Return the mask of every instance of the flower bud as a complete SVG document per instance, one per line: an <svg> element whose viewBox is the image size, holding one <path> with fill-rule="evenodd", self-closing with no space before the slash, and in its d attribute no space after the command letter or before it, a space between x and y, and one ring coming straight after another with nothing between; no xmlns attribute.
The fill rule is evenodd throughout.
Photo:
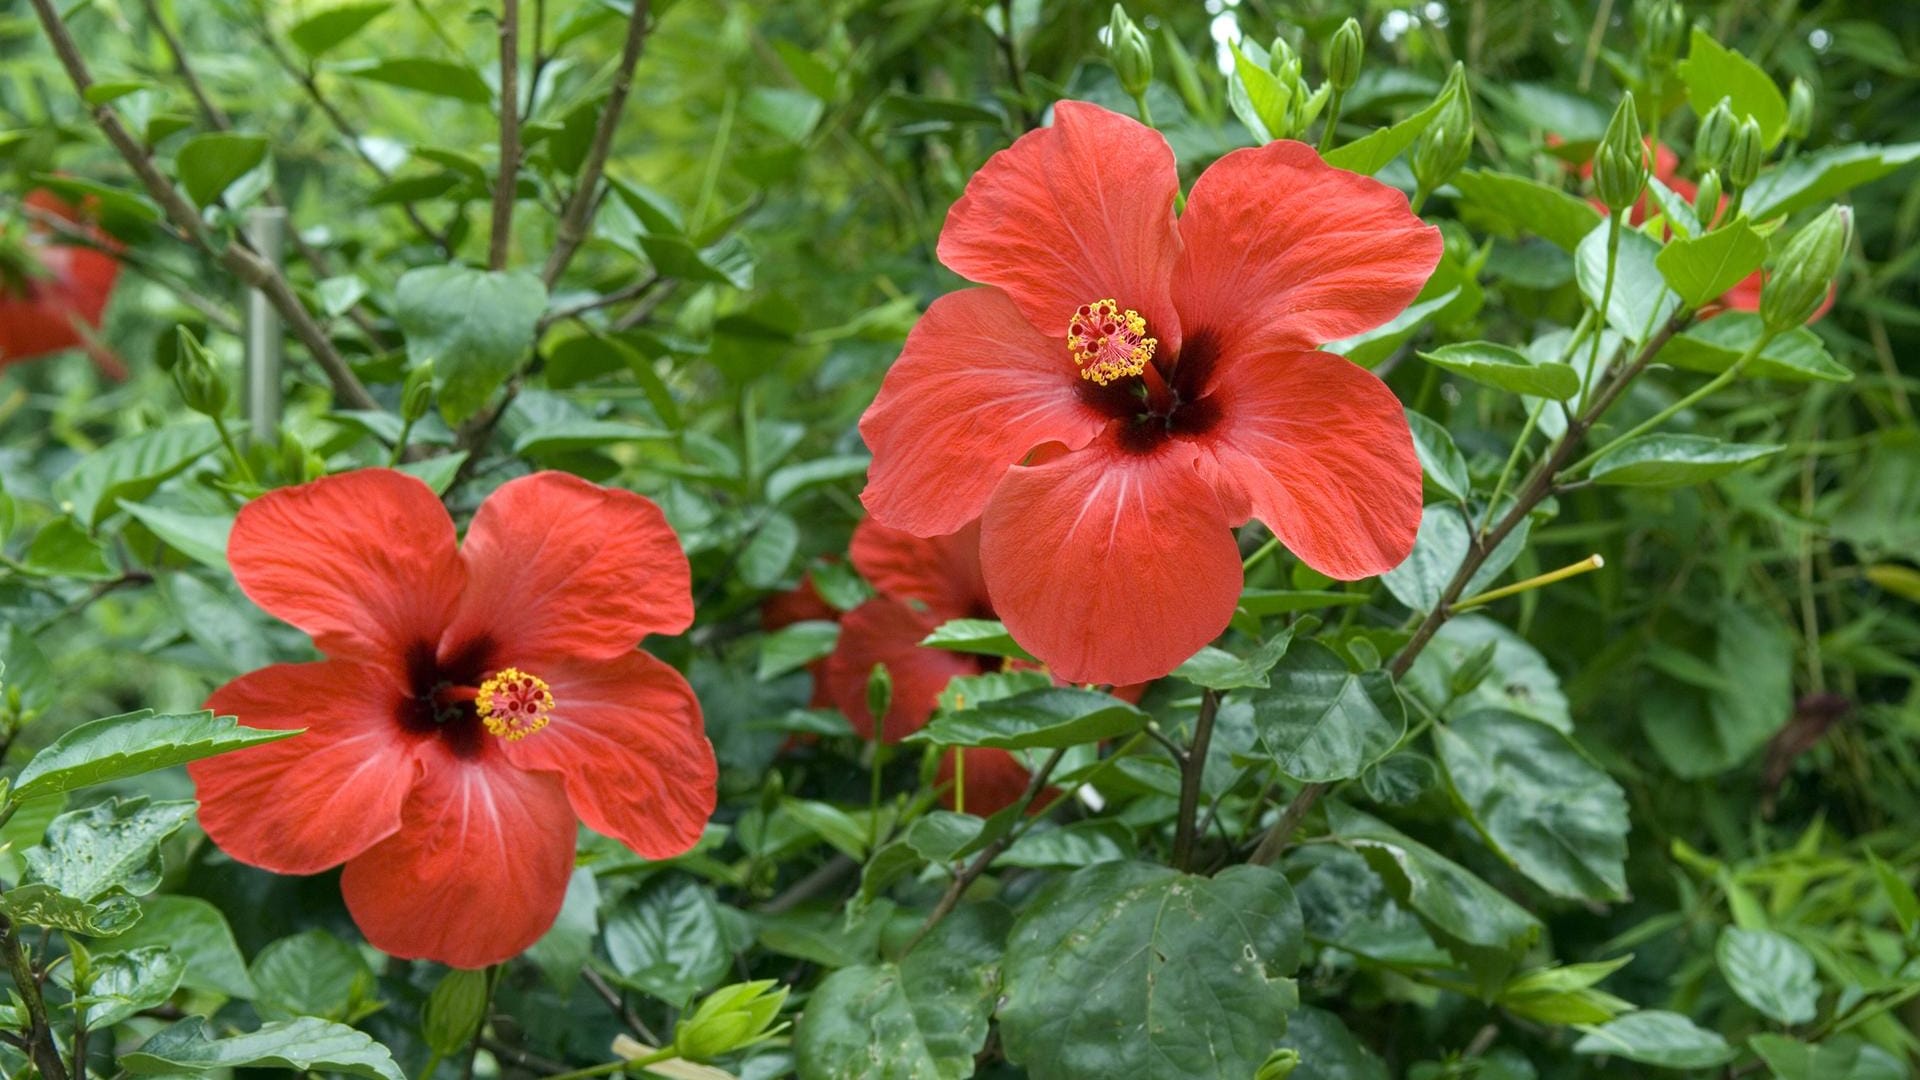
<svg viewBox="0 0 1920 1080"><path fill-rule="evenodd" d="M1702 169L1718 168L1724 161L1729 149L1735 126L1735 121L1728 98L1723 98L1699 122L1695 140L1695 160Z"/></svg>
<svg viewBox="0 0 1920 1080"><path fill-rule="evenodd" d="M1296 51L1284 36L1275 36L1268 52L1268 70L1286 81L1290 69L1296 78L1299 70L1299 59Z"/></svg>
<svg viewBox="0 0 1920 1080"><path fill-rule="evenodd" d="M1473 139L1473 121L1471 100L1462 81L1450 80L1446 103L1416 144L1412 159L1412 169L1417 183L1422 190L1430 192L1445 184L1465 163L1470 153Z"/></svg>
<svg viewBox="0 0 1920 1080"><path fill-rule="evenodd" d="M447 972L430 994L422 1013L422 1032L430 1049L443 1057L452 1055L464 1048L479 1028L487 1005L487 974L481 970L454 969Z"/></svg>
<svg viewBox="0 0 1920 1080"><path fill-rule="evenodd" d="M1760 127L1755 118L1747 117L1742 120L1736 128L1728 151L1725 178L1728 185L1736 190L1743 189L1752 184L1757 177L1765 154Z"/></svg>
<svg viewBox="0 0 1920 1080"><path fill-rule="evenodd" d="M1352 87L1358 79L1364 53L1364 34L1357 19L1349 17L1338 29L1329 42L1325 58L1328 81L1339 91L1343 93Z"/></svg>
<svg viewBox="0 0 1920 1080"><path fill-rule="evenodd" d="M1834 206L1796 233L1776 259L1774 272L1764 283L1758 310L1766 327L1777 334L1802 326L1820 306L1840 268L1850 242L1851 210L1845 206Z"/></svg>
<svg viewBox="0 0 1920 1080"><path fill-rule="evenodd" d="M211 417L223 416L230 397L230 389L223 373L190 330L183 325L176 328L175 360L170 374L183 401L192 411Z"/></svg>
<svg viewBox="0 0 1920 1080"><path fill-rule="evenodd" d="M1298 1051L1292 1048L1284 1048L1275 1051L1267 1058L1254 1075L1254 1080L1287 1080L1297 1068L1301 1060Z"/></svg>
<svg viewBox="0 0 1920 1080"><path fill-rule="evenodd" d="M1150 44L1145 34L1127 14L1120 4L1116 3L1113 7L1108 29L1107 48L1109 59L1122 86L1130 96L1138 98L1145 94L1153 78L1153 60Z"/></svg>
<svg viewBox="0 0 1920 1080"><path fill-rule="evenodd" d="M409 370L403 385L401 404L402 419L408 423L414 423L424 417L431 407L433 391L433 361L429 359Z"/></svg>
<svg viewBox="0 0 1920 1080"><path fill-rule="evenodd" d="M1723 193L1721 177L1717 170L1709 170L1701 180L1693 205L1694 214L1703 226L1710 225L1718 213Z"/></svg>
<svg viewBox="0 0 1920 1080"><path fill-rule="evenodd" d="M1633 206L1641 196L1647 181L1646 153L1633 96L1629 94L1622 98L1596 151L1594 162L1595 195L1614 213L1620 213Z"/></svg>
<svg viewBox="0 0 1920 1080"><path fill-rule="evenodd" d="M1814 107L1814 95L1811 86L1803 79L1796 77L1791 84L1788 99L1788 114L1786 128L1786 136L1796 142L1804 141L1810 133Z"/></svg>
<svg viewBox="0 0 1920 1080"><path fill-rule="evenodd" d="M1633 18L1639 42L1650 67L1662 70L1671 65L1677 57L1687 34L1687 21L1683 7L1675 0L1644 0L1634 9Z"/></svg>
<svg viewBox="0 0 1920 1080"><path fill-rule="evenodd" d="M889 711L893 693L893 681L889 670L884 663L877 663L872 668L867 682L865 696L869 714L872 719L876 734L884 727L884 718Z"/></svg>
<svg viewBox="0 0 1920 1080"><path fill-rule="evenodd" d="M683 1017L676 1026L673 1039L673 1052L686 1061L702 1064L775 1036L788 1025L771 1026L788 996L788 987L782 986L775 992L776 980L760 980L723 987L707 997L692 1014Z"/></svg>

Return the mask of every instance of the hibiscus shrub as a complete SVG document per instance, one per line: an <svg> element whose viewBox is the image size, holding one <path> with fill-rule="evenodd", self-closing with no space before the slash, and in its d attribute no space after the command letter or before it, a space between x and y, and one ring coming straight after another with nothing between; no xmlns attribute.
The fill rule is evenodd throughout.
<svg viewBox="0 0 1920 1080"><path fill-rule="evenodd" d="M1920 24L1886 5L1073 3L1068 0L299 0L0 2L0 960L0 1075L51 1080L263 1070L373 1077L1248 1078L1906 1077L1920 1061L1920 428L1916 54Z"/></svg>

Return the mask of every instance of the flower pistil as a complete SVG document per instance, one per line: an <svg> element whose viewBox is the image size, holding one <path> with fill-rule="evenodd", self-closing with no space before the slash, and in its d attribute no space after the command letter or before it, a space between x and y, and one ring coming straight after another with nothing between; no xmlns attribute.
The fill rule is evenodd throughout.
<svg viewBox="0 0 1920 1080"><path fill-rule="evenodd" d="M516 741L540 730L548 724L554 701L549 685L538 677L513 667L507 667L496 672L481 685L475 699L476 711L489 732L508 741Z"/></svg>
<svg viewBox="0 0 1920 1080"><path fill-rule="evenodd" d="M1081 305L1070 320L1068 345L1082 377L1103 386L1121 378L1141 375L1151 361L1158 343L1157 338L1146 336L1146 320L1134 309L1122 310L1114 299L1108 298Z"/></svg>

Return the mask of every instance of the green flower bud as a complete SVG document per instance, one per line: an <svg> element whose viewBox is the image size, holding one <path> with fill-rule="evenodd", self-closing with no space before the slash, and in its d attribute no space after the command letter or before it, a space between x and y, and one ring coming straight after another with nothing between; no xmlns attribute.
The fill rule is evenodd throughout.
<svg viewBox="0 0 1920 1080"><path fill-rule="evenodd" d="M313 456L307 446L289 430L282 428L280 432L277 459L278 474L287 482L293 484L302 483L313 477L309 469L309 461Z"/></svg>
<svg viewBox="0 0 1920 1080"><path fill-rule="evenodd" d="M1759 308L1761 318L1768 329L1777 333L1803 326L1824 300L1840 268L1850 242L1852 210L1845 206L1833 206L1794 235L1775 261L1775 270L1763 286Z"/></svg>
<svg viewBox="0 0 1920 1080"><path fill-rule="evenodd" d="M228 383L219 367L206 352L199 341L187 327L181 326L176 329L175 362L170 372L180 396L189 409L210 417L222 417L231 395Z"/></svg>
<svg viewBox="0 0 1920 1080"><path fill-rule="evenodd" d="M1718 168L1724 161L1728 152L1736 124L1729 99L1723 98L1701 120L1697 129L1694 148L1696 161L1702 169Z"/></svg>
<svg viewBox="0 0 1920 1080"><path fill-rule="evenodd" d="M1788 99L1787 137L1797 142L1804 141L1810 132L1815 101L1812 88L1804 79L1795 78L1791 84Z"/></svg>
<svg viewBox="0 0 1920 1080"><path fill-rule="evenodd" d="M683 1017L676 1026L673 1039L674 1052L682 1059L695 1063L705 1063L772 1037L788 1025L771 1026L787 998L789 988L782 986L775 992L776 980L760 980L723 987L707 997L692 1014Z"/></svg>
<svg viewBox="0 0 1920 1080"><path fill-rule="evenodd" d="M882 728L884 718L889 711L893 693L893 682L890 672L884 663L880 663L873 666L867 682L865 696L869 714L873 719L876 734Z"/></svg>
<svg viewBox="0 0 1920 1080"><path fill-rule="evenodd" d="M1430 192L1445 184L1467 161L1473 142L1473 120L1471 100L1462 80L1449 80L1446 103L1416 144L1412 159L1412 169L1417 183L1422 190Z"/></svg>
<svg viewBox="0 0 1920 1080"><path fill-rule="evenodd" d="M1292 1048L1283 1048L1272 1053L1255 1073L1254 1080L1287 1080L1300 1064L1300 1054Z"/></svg>
<svg viewBox="0 0 1920 1080"><path fill-rule="evenodd" d="M1292 77L1297 78L1299 67L1299 59L1296 51L1283 36L1275 36L1268 52L1268 67L1271 72L1282 77L1283 81L1288 80L1290 68Z"/></svg>
<svg viewBox="0 0 1920 1080"><path fill-rule="evenodd" d="M433 392L433 362L429 359L409 370L403 385L401 408L403 420L409 423L416 422L425 416L431 407Z"/></svg>
<svg viewBox="0 0 1920 1080"><path fill-rule="evenodd" d="M1647 181L1646 151L1633 97L1630 93L1622 98L1595 153L1593 176L1596 196L1615 214L1633 206L1641 196Z"/></svg>
<svg viewBox="0 0 1920 1080"><path fill-rule="evenodd" d="M1663 70L1674 62L1686 37L1687 21L1683 7L1675 0L1644 0L1634 8L1633 19L1640 44L1650 67Z"/></svg>
<svg viewBox="0 0 1920 1080"><path fill-rule="evenodd" d="M1726 173L1726 183L1734 189L1743 189L1752 184L1757 177L1765 154L1760 127L1755 118L1747 117L1736 127L1727 156Z"/></svg>
<svg viewBox="0 0 1920 1080"><path fill-rule="evenodd" d="M1694 214L1703 225L1710 225L1718 213L1723 193L1721 177L1717 170L1709 170L1701 180L1693 205Z"/></svg>
<svg viewBox="0 0 1920 1080"><path fill-rule="evenodd" d="M1139 97L1145 94L1153 78L1153 60L1150 44L1145 34L1127 14L1120 4L1116 3L1113 7L1108 28L1107 48L1109 59L1122 86L1130 96Z"/></svg>
<svg viewBox="0 0 1920 1080"><path fill-rule="evenodd" d="M1328 80L1335 88L1343 93L1354 85L1359 75L1364 54L1364 35L1358 20L1349 16L1330 39L1325 59Z"/></svg>
<svg viewBox="0 0 1920 1080"><path fill-rule="evenodd" d="M443 1057L453 1055L466 1046L480 1026L487 1003L487 974L481 970L454 969L447 972L430 994L422 1014L422 1032L429 1047Z"/></svg>

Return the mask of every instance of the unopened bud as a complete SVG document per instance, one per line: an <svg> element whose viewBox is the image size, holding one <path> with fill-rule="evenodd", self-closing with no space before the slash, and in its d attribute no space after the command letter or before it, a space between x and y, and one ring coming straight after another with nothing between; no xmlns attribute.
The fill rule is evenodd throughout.
<svg viewBox="0 0 1920 1080"><path fill-rule="evenodd" d="M1596 151L1594 163L1595 194L1613 213L1620 213L1633 206L1640 198L1647 180L1646 153L1633 96L1629 94L1622 98Z"/></svg>
<svg viewBox="0 0 1920 1080"><path fill-rule="evenodd" d="M1276 36L1273 40L1268 52L1268 67L1271 72L1285 78L1290 67L1297 77L1299 60L1296 50L1292 46L1283 36Z"/></svg>
<svg viewBox="0 0 1920 1080"><path fill-rule="evenodd" d="M1633 15L1636 31L1645 56L1651 67L1661 70L1671 65L1678 55L1686 36L1687 22L1683 7L1675 0L1645 0L1635 7Z"/></svg>
<svg viewBox="0 0 1920 1080"><path fill-rule="evenodd" d="M686 1061L702 1064L773 1037L788 1025L772 1026L788 995L788 988L772 980L760 980L723 987L707 997L691 1014L682 1018L675 1028L673 1040L674 1053Z"/></svg>
<svg viewBox="0 0 1920 1080"><path fill-rule="evenodd" d="M1728 153L1736 124L1728 98L1723 98L1699 122L1695 140L1695 160L1702 169L1718 168L1725 160Z"/></svg>
<svg viewBox="0 0 1920 1080"><path fill-rule="evenodd" d="M1758 309L1767 329L1777 333L1803 326L1824 300L1840 268L1850 242L1852 210L1845 206L1834 206L1796 233L1775 261L1776 269L1763 287Z"/></svg>
<svg viewBox="0 0 1920 1080"><path fill-rule="evenodd" d="M1145 94L1153 78L1153 60L1150 44L1145 34L1128 15L1120 4L1116 3L1113 7L1108 27L1107 54L1122 86L1130 96L1139 97Z"/></svg>
<svg viewBox="0 0 1920 1080"><path fill-rule="evenodd" d="M412 368L408 373L403 386L402 397L402 418L409 423L416 422L425 416L431 407L433 391L433 362L429 359Z"/></svg>
<svg viewBox="0 0 1920 1080"><path fill-rule="evenodd" d="M890 709L893 693L893 681L889 670L883 662L873 666L869 675L865 691L866 702L876 736L884 727L884 719Z"/></svg>
<svg viewBox="0 0 1920 1080"><path fill-rule="evenodd" d="M430 994L422 1014L422 1032L430 1049L444 1057L458 1052L466 1046L480 1027L487 1004L487 975L483 970L453 969L446 973Z"/></svg>
<svg viewBox="0 0 1920 1080"><path fill-rule="evenodd" d="M1352 87L1358 79L1364 54L1364 35L1358 20L1349 16L1330 39L1326 54L1327 80L1339 91L1343 93Z"/></svg>
<svg viewBox="0 0 1920 1080"><path fill-rule="evenodd" d="M1471 150L1473 135L1473 120L1471 100L1462 80L1450 80L1447 89L1442 92L1447 95L1446 103L1416 144L1412 160L1412 171L1421 190L1432 192L1448 182L1466 162Z"/></svg>
<svg viewBox="0 0 1920 1080"><path fill-rule="evenodd" d="M1254 1074L1254 1080L1286 1080L1295 1072L1301 1061L1298 1051L1292 1048L1283 1048L1273 1052Z"/></svg>
<svg viewBox="0 0 1920 1080"><path fill-rule="evenodd" d="M1719 172L1715 170L1709 170L1700 182L1693 205L1694 214L1703 226L1711 224L1718 213L1723 193L1723 187Z"/></svg>
<svg viewBox="0 0 1920 1080"><path fill-rule="evenodd" d="M1736 127L1727 156L1725 180L1729 186L1737 190L1745 189L1757 179L1765 153L1760 127L1757 120L1748 116Z"/></svg>
<svg viewBox="0 0 1920 1080"><path fill-rule="evenodd" d="M181 326L176 328L175 355L171 375L182 400L192 411L211 417L223 416L230 397L230 389L219 367L206 352L199 341L187 327Z"/></svg>
<svg viewBox="0 0 1920 1080"><path fill-rule="evenodd" d="M1796 142L1805 141L1811 129L1815 102L1812 88L1804 79L1795 78L1790 87L1788 98L1788 113L1786 127L1786 136Z"/></svg>

